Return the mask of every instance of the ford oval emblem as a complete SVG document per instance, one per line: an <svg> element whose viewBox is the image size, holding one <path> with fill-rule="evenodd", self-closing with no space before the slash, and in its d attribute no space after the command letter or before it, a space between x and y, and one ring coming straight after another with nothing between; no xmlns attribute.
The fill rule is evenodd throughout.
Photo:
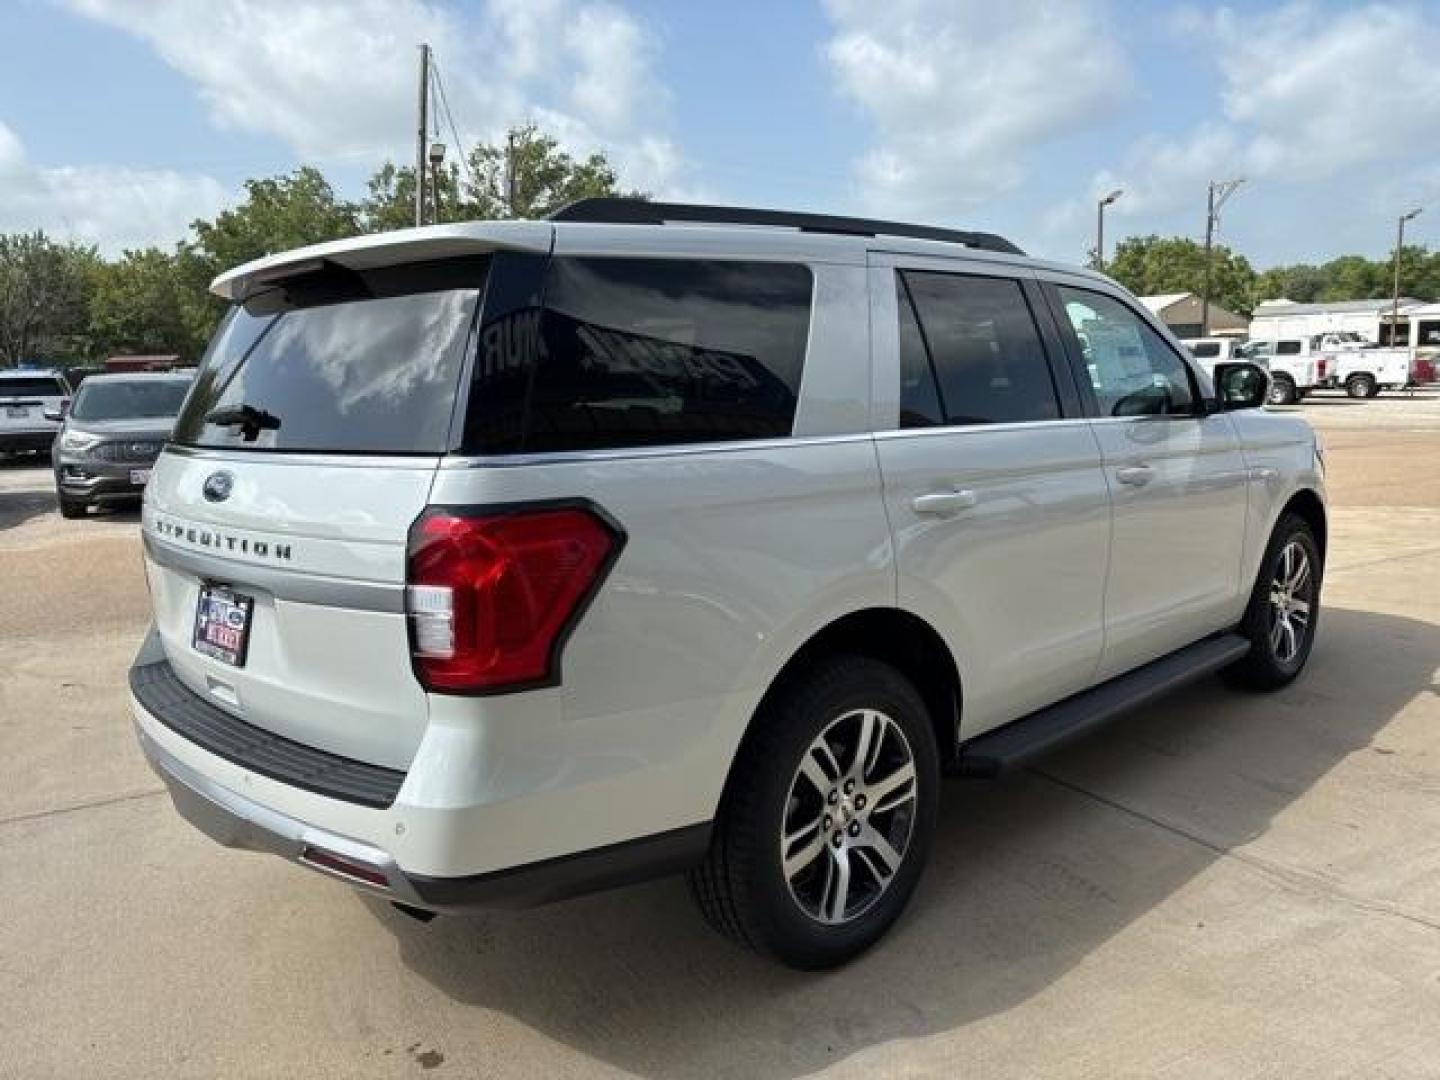
<svg viewBox="0 0 1440 1080"><path fill-rule="evenodd" d="M207 477L203 484L202 491L204 498L211 502L221 502L228 498L232 491L234 479L233 474L227 471L218 471Z"/></svg>

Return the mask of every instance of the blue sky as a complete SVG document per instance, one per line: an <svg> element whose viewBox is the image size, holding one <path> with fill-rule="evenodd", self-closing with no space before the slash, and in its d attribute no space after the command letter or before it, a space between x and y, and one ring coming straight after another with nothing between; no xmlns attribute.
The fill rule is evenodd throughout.
<svg viewBox="0 0 1440 1080"><path fill-rule="evenodd" d="M1000 230L1036 253L1078 262L1092 241L1095 197L1120 186L1106 235L1201 233L1206 181L1244 174L1248 178L1223 217L1222 237L1259 265L1388 251L1398 213L1427 204L1407 236L1440 247L1440 3L1239 3L1227 6L1116 1L828 0L789 3L599 0L12 0L0 9L0 229L39 228L99 244L106 251L181 239L188 221L233 201L243 179L317 163L350 195L382 160L409 155L416 42L433 43L464 138L492 138L509 123L534 118L577 150L605 149L631 182L662 196L871 214Z"/></svg>

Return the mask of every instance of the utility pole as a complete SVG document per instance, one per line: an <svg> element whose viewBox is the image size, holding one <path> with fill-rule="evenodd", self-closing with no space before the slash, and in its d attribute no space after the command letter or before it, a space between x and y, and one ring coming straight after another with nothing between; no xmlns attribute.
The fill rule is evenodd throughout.
<svg viewBox="0 0 1440 1080"><path fill-rule="evenodd" d="M1394 262L1392 305L1392 316L1390 325L1389 346L1397 348L1398 324L1398 305L1400 290L1400 260L1403 242L1405 223L1420 214L1423 208L1417 208L1399 217ZM1407 343L1410 336L1407 331Z"/></svg>
<svg viewBox="0 0 1440 1080"><path fill-rule="evenodd" d="M512 130L507 132L507 143L505 161L506 204L510 217L514 218L516 214L516 165L515 160L516 150L514 132Z"/></svg>
<svg viewBox="0 0 1440 1080"><path fill-rule="evenodd" d="M417 140L415 174L415 226L424 225L427 164L427 143L430 48L427 43L420 43Z"/></svg>
<svg viewBox="0 0 1440 1080"><path fill-rule="evenodd" d="M1245 182L1243 177L1224 181L1210 181L1208 189L1208 198L1204 248L1201 336L1209 336L1209 312L1211 293L1212 252L1214 231L1217 224L1219 211L1223 205L1240 185Z"/></svg>
<svg viewBox="0 0 1440 1080"><path fill-rule="evenodd" d="M1104 220L1105 208L1115 202L1123 193L1123 189L1117 189L1098 201L1097 208L1096 256L1096 269L1103 272L1105 261L1104 232Z"/></svg>

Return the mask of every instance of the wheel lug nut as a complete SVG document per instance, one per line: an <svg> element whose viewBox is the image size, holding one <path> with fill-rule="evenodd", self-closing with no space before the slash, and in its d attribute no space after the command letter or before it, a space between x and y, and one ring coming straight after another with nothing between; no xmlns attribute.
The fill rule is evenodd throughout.
<svg viewBox="0 0 1440 1080"><path fill-rule="evenodd" d="M852 780L847 780L844 786L844 790L846 795L853 793L855 786L855 782Z"/></svg>
<svg viewBox="0 0 1440 1080"><path fill-rule="evenodd" d="M837 831L833 834L832 841L834 846L839 847L842 843L843 837L841 832Z"/></svg>
<svg viewBox="0 0 1440 1080"><path fill-rule="evenodd" d="M849 833L852 837L858 835L860 831L860 826L858 822L851 822L848 829Z"/></svg>
<svg viewBox="0 0 1440 1080"><path fill-rule="evenodd" d="M837 790L832 789L828 795L827 800L830 805L833 805L837 803L839 798L839 794Z"/></svg>
<svg viewBox="0 0 1440 1080"><path fill-rule="evenodd" d="M866 797L862 794L855 797L855 805L856 809L863 809L866 804Z"/></svg>
<svg viewBox="0 0 1440 1080"><path fill-rule="evenodd" d="M827 814L824 818L824 823L823 827L828 830L832 827L833 823L833 819Z"/></svg>

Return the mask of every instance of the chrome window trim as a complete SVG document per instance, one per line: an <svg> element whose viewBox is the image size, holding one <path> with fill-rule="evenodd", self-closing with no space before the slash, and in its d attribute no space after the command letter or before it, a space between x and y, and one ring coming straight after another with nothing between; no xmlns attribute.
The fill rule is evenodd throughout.
<svg viewBox="0 0 1440 1080"><path fill-rule="evenodd" d="M492 455L451 455L440 460L438 468L446 470L477 468L497 468L547 464L582 463L600 461L655 458L682 455L753 452L800 446L817 446L870 441L873 435L869 431L838 434L803 436L781 436L771 438L673 444L578 451L555 451Z"/></svg>
<svg viewBox="0 0 1440 1080"><path fill-rule="evenodd" d="M372 468L376 467L397 468L434 469L441 461L443 456L434 454L408 455L359 455L296 451L248 451L241 449L196 447L166 442L160 456L169 455L238 463L336 467Z"/></svg>

